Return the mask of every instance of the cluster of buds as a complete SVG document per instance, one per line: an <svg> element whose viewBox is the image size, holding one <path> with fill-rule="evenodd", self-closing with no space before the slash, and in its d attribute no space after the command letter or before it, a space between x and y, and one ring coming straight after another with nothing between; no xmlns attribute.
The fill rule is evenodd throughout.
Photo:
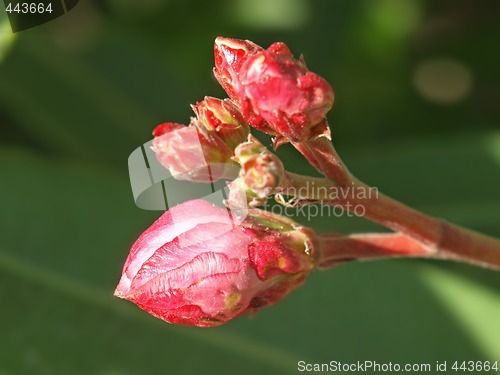
<svg viewBox="0 0 500 375"><path fill-rule="evenodd" d="M192 200L171 208L140 236L133 246L127 259L115 295L133 302L151 314L171 323L206 327L218 325L247 312L254 312L277 301L302 284L314 266L314 234L288 218L253 208L265 203L269 196L278 191L284 179L285 170L281 160L249 133L249 125L274 136L275 146L285 142L300 142L319 135L330 136L324 115L332 107L334 95L330 85L322 78L308 70L302 58L296 60L284 43L275 43L266 50L249 41L217 38L215 45L215 76L230 97L224 100L208 97L192 107L195 115L187 126L175 123L164 123L154 129L153 149L159 162L177 179L195 182L212 182L222 179L231 180L225 209L202 200Z"/></svg>
<svg viewBox="0 0 500 375"><path fill-rule="evenodd" d="M281 160L249 133L249 125L274 137L274 147L290 141L326 178L319 181L325 192L330 188L353 188L367 191L371 188L352 177L331 145L329 129L325 116L332 106L334 98L333 90L325 80L308 70L302 58L295 59L284 43L274 43L266 50L249 41L217 38L215 45L215 76L230 97L224 100L208 97L192 107L196 115L187 127L176 123L164 123L154 130L153 148L160 163L168 169L174 178L196 182L211 182L229 178L229 196L222 208L202 200L192 200L171 208L140 236L134 244L126 261L115 295L133 302L149 313L170 323L206 327L217 326L245 313L253 313L280 300L303 283L313 268L325 269L345 260L400 256L421 256L440 259L451 259L500 269L500 241L422 214L378 193L376 199L355 196L351 198L366 210L363 216L400 233L341 236L334 233L317 235L286 217L254 208L265 203L272 194L286 194L298 187L302 189L311 178L286 172ZM343 209L350 210L350 198L330 198L306 189L306 196L293 202L304 204L316 203L321 196L329 204L342 204Z"/></svg>

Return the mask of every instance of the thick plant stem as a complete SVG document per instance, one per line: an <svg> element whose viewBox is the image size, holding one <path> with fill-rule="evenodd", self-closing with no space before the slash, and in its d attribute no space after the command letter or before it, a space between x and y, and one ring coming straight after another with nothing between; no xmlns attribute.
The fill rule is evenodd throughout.
<svg viewBox="0 0 500 375"><path fill-rule="evenodd" d="M385 226L395 231L401 231L428 245L436 244L440 238L440 222L384 195L375 188L369 186L351 177L349 184L341 185L330 179L314 178L286 172L280 193L295 197L294 203L298 205L317 203L339 206L348 211L361 216Z"/></svg>
<svg viewBox="0 0 500 375"><path fill-rule="evenodd" d="M397 201L382 194L375 189L353 178L348 185L339 186L336 182L326 179L319 179L287 173L282 193L294 196L293 204L299 205L317 203L335 205L355 214L359 215L409 237L418 242L428 250L429 254L433 254L440 258L454 259L487 267L500 269L500 240L448 223L446 221L428 216Z"/></svg>
<svg viewBox="0 0 500 375"><path fill-rule="evenodd" d="M435 252L450 258L454 257L460 260L488 267L500 269L500 240L451 224L441 219L434 218L426 215L380 193L374 194L358 194L359 190L370 191L370 186L353 179L352 184L358 192L351 197L341 200L339 204L352 212L356 212L356 206L364 208L364 217L396 231L407 235L427 246Z"/></svg>
<svg viewBox="0 0 500 375"><path fill-rule="evenodd" d="M327 137L317 137L301 142L291 143L317 170L329 179L335 181L338 185L347 186L350 180L350 174L346 167L336 152L329 138Z"/></svg>
<svg viewBox="0 0 500 375"><path fill-rule="evenodd" d="M338 234L327 234L319 235L317 240L316 249L317 259L316 264L316 268L321 269L327 269L342 262L401 257L435 257L436 253L418 241L410 237L400 233L381 234L377 233L368 233L364 234L355 234L346 236Z"/></svg>
<svg viewBox="0 0 500 375"><path fill-rule="evenodd" d="M469 258L460 256L444 251L433 249L410 237L401 233L381 234L365 233L367 234L357 234L346 236L332 234L320 235L317 240L317 261L316 268L321 269L327 269L340 263L355 260L371 260L388 258L415 257L448 260L477 264Z"/></svg>
<svg viewBox="0 0 500 375"><path fill-rule="evenodd" d="M378 223L397 232L402 232L418 240L427 245L436 247L441 241L442 233L442 221L426 215L391 198L381 193L377 190L353 178L349 187L345 188L344 193L339 195L339 199L335 202L330 202L342 207L348 211L356 213L362 213L365 218Z"/></svg>
<svg viewBox="0 0 500 375"><path fill-rule="evenodd" d="M396 231L407 235L433 250L435 253L446 254L448 258L456 257L458 259L487 267L500 268L500 240L486 236L426 215L380 193L352 176L335 150L328 137L319 137L300 143L294 143L294 147L302 153L310 163L328 178L322 182L316 181L316 188L307 186L311 194L306 197L301 194L295 202L307 204L319 202L323 204L337 205L348 211L358 214L362 211L362 216ZM295 175L289 175L288 186L284 188L284 193L289 194L293 187L305 185L305 179ZM318 186L326 187L326 195L323 189L320 193Z"/></svg>

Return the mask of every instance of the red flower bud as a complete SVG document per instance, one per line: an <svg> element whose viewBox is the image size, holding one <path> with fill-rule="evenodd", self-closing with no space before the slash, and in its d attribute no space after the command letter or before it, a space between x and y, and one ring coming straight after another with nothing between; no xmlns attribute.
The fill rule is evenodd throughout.
<svg viewBox="0 0 500 375"><path fill-rule="evenodd" d="M116 296L130 300L149 313L170 323L206 327L215 326L248 312L254 312L281 299L292 290L302 285L313 266L311 243L313 234L287 218L258 210L250 210L248 216L238 225L233 224L234 216L229 214L227 209L221 208L202 200L193 200L174 207L163 215L141 235L132 247L124 266L121 279L115 291Z"/></svg>
<svg viewBox="0 0 500 375"><path fill-rule="evenodd" d="M238 56L237 63L231 64L225 59L226 55L219 52L223 46L243 46L252 42L221 38L217 38L216 43L216 76L222 70L225 76L231 77L222 84L228 93L240 106L244 117L250 125L269 134L281 136L290 141L301 142L319 134L329 135L323 120L326 114L332 108L334 97L333 90L326 80L308 70L302 59L295 59L286 45L282 43L274 43L266 50L256 48L250 49L241 47L245 52ZM315 129L317 125L321 130Z"/></svg>
<svg viewBox="0 0 500 375"><path fill-rule="evenodd" d="M205 99L192 107L199 121L198 124L202 125L209 133L216 134L232 151L241 143L246 141L249 133L249 128L237 106L231 100L227 99L223 100L211 97L205 97Z"/></svg>
<svg viewBox="0 0 500 375"><path fill-rule="evenodd" d="M156 126L152 133L154 137L159 137L165 134L184 128L185 126L181 124L168 122Z"/></svg>
<svg viewBox="0 0 500 375"><path fill-rule="evenodd" d="M228 38L217 37L215 41L214 50L215 63L214 74L217 80L227 93L231 99L235 99L239 97L236 93L239 82L238 75L242 64L248 56L263 50L261 47L248 40L240 40Z"/></svg>

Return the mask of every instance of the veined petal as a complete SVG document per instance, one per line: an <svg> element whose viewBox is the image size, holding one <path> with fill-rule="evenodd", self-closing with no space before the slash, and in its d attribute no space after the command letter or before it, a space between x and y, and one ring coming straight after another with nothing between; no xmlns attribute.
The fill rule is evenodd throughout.
<svg viewBox="0 0 500 375"><path fill-rule="evenodd" d="M148 228L138 239L132 247L124 266L124 271L116 292L122 295L127 294L132 280L146 260L150 258L156 250L170 242L175 238L201 224L210 223L218 223L233 226L232 221L228 212L213 204L203 200L192 200L172 208L165 213Z"/></svg>

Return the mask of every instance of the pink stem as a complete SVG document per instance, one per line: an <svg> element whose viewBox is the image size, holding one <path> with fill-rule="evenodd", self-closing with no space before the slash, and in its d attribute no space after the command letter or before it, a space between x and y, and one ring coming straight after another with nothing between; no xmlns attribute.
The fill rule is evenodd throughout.
<svg viewBox="0 0 500 375"><path fill-rule="evenodd" d="M392 229L397 232L401 232L426 246L442 257L451 258L486 267L500 269L500 240L473 231L424 214L386 196L377 192L377 194L353 194L346 199L334 204L339 204L351 212L356 212L356 206L359 205L364 208L364 217ZM352 187L364 189L370 189L368 186L354 179Z"/></svg>
<svg viewBox="0 0 500 375"><path fill-rule="evenodd" d="M328 178L324 183L331 189L348 194L337 194L334 199L327 197L319 197L312 190L308 197L299 197L306 202L318 201L323 204L338 205L348 211L356 213L356 208L363 208L363 217L383 225L397 232L401 232L433 250L441 255L446 254L446 258L452 258L488 267L500 269L500 240L490 237L450 224L445 221L428 216L378 192L374 195L369 193L372 188L353 177L347 169L327 136L319 136L300 143L293 143L294 147L304 155L310 163ZM294 176L290 176L288 190L290 186L294 187L294 182L304 185L303 179L294 180ZM325 129L324 134L330 134Z"/></svg>
<svg viewBox="0 0 500 375"><path fill-rule="evenodd" d="M368 260L403 257L417 257L435 259L451 260L475 264L485 265L483 262L477 262L473 259L457 254L441 250L436 250L402 233L378 234L366 233L368 234L356 234L345 236L334 234L319 235L317 242L317 263L316 267L319 269L327 269L342 262L357 260ZM500 264L492 268L500 269Z"/></svg>
<svg viewBox="0 0 500 375"><path fill-rule="evenodd" d="M491 268L500 269L500 240L449 223L443 220L428 216L382 194L352 177L349 185L340 186L333 180L313 178L287 173L281 193L295 197L294 204L305 204L318 203L339 206L348 211L383 225L419 243L433 254L439 254L439 258L454 259Z"/></svg>
<svg viewBox="0 0 500 375"><path fill-rule="evenodd" d="M325 137L316 137L309 140L301 142L292 142L292 144L316 169L329 179L334 181L341 186L348 186L350 179L350 174L342 161L336 152L329 138Z"/></svg>

